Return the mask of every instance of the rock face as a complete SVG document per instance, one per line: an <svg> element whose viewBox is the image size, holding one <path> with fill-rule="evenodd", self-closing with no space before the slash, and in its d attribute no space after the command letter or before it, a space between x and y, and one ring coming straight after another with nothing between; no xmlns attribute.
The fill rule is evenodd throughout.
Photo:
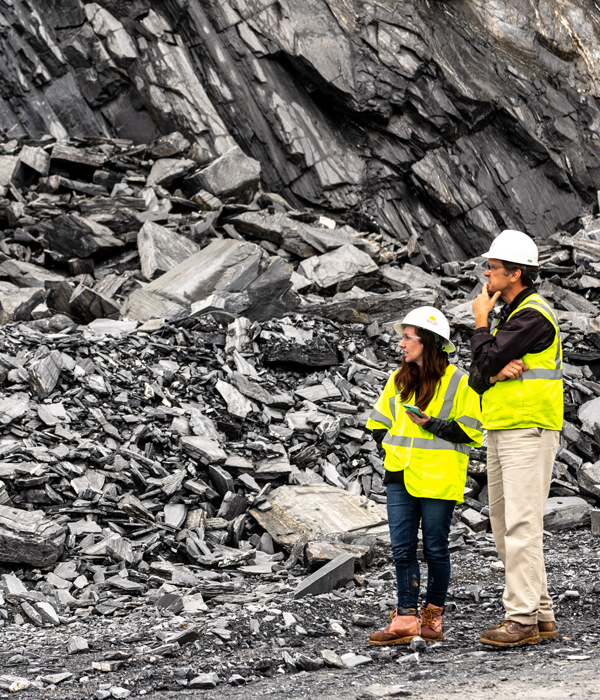
<svg viewBox="0 0 600 700"><path fill-rule="evenodd" d="M165 184L196 164L202 168L221 155L244 152L248 157L236 183L222 184L216 163L199 178L214 195L255 184L260 167L267 190L283 193L294 205L304 202L340 212L359 230L380 229L404 242L411 240L430 264L473 256L503 227L519 228L545 238L574 219L583 207L594 205L600 165L597 47L600 12L594 4L578 0L486 3L482 0L387 0L375 4L350 0L284 0L280 3L232 0L139 3L87 3L77 0L54 3L16 1L0 10L3 95L0 99L0 128L15 136L118 137L144 143L177 129L179 142L158 147L153 183ZM0 187L47 168L47 157L31 151L21 159L7 153L0 165ZM171 169L168 157L185 148L186 139L192 145L187 161Z"/></svg>

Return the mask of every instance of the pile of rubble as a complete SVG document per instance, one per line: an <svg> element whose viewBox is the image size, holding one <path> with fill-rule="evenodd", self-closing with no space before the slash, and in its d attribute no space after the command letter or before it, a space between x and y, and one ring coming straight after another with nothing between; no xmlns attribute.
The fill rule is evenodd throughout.
<svg viewBox="0 0 600 700"><path fill-rule="evenodd" d="M424 261L416 238L408 247L384 234L365 234L308 211L296 211L280 196L259 191L260 164L236 147L210 163L199 165L195 149L181 134L173 133L145 146L106 140L96 145L66 145L49 138L23 144L14 140L3 143L0 159L0 217L6 228L0 251L1 296L6 320L26 320L47 316L46 308L87 323L97 318L124 318L139 321L160 317L171 320L217 312L231 319L242 314L252 320L267 320L297 309L343 321L391 320L412 304L407 292L420 278L416 268L399 280L392 263ZM423 301L436 302L440 296L434 288L423 295Z"/></svg>
<svg viewBox="0 0 600 700"><path fill-rule="evenodd" d="M453 322L453 340L459 349L452 361L468 370L470 334L474 325L470 301L481 287L482 259L432 266L428 250L415 238L406 246L382 234L362 234L339 222L292 208L281 197L260 191L260 165L236 149L207 165L197 166L193 147L177 133L144 147L108 140L95 145L6 141L0 159L0 215L6 222L0 249L0 298L6 323L0 328L0 561L5 564L0 602L0 625L66 625L98 615L112 617L149 606L165 617L269 600L270 596L323 594L341 585L368 586L367 568L389 556L381 454L364 428L368 413L399 357L390 323L415 305L441 306ZM545 520L546 530L556 532L587 525L600 501L600 264L600 220L585 216L576 235L561 233L541 243L541 291L557 309L565 352L565 423ZM456 510L451 536L453 552L476 551L501 569L489 530L484 449L472 451L465 503ZM193 638L166 635L151 653L171 654Z"/></svg>

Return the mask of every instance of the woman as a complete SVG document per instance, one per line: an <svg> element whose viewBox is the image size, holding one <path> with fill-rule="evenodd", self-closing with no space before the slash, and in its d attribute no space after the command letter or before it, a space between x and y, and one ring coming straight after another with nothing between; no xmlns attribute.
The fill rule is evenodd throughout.
<svg viewBox="0 0 600 700"><path fill-rule="evenodd" d="M418 634L428 641L442 639L442 616L450 578L448 538L455 503L462 503L470 446L482 446L480 398L468 385L468 376L449 363L447 354L456 350L450 339L450 327L444 315L433 307L421 307L410 312L394 329L402 337L399 344L404 354L400 368L392 374L374 407L366 427L373 431L374 438L385 451L388 519L398 587L398 606L388 627L370 636L370 645L391 645L408 642ZM417 556L418 529L422 523L424 557L428 564L427 594L419 616L418 611L420 572ZM402 404L417 407L418 411L407 409Z"/></svg>

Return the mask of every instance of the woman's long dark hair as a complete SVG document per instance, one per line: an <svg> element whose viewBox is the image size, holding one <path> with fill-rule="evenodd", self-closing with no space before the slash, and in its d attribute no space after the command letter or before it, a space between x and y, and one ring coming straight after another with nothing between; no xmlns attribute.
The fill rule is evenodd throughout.
<svg viewBox="0 0 600 700"><path fill-rule="evenodd" d="M415 363L409 363L403 359L395 378L396 387L400 393L401 401L406 403L418 388L418 397L415 404L423 412L434 396L438 388L440 379L445 373L448 363L448 355L436 345L436 335L428 330L415 327L416 334L420 337L423 345L423 363L421 368Z"/></svg>

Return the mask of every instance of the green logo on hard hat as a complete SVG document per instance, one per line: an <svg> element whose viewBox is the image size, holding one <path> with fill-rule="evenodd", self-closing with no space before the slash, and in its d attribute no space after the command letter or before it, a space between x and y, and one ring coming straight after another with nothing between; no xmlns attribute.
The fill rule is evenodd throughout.
<svg viewBox="0 0 600 700"><path fill-rule="evenodd" d="M532 262L532 259L528 259L528 262Z"/></svg>

